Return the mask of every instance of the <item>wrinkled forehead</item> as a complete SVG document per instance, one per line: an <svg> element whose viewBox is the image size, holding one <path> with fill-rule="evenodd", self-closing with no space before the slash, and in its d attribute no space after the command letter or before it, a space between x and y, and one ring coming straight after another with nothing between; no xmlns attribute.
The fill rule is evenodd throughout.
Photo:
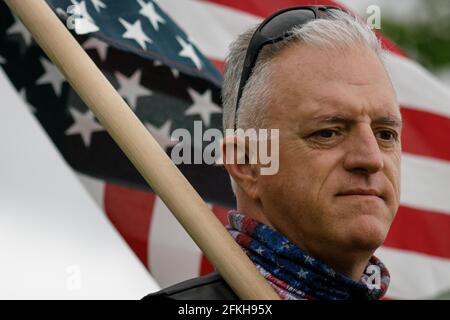
<svg viewBox="0 0 450 320"><path fill-rule="evenodd" d="M350 83L373 84L378 82L382 85L385 81L390 82L389 76L380 56L370 48L360 45L349 46L345 45L333 47L323 47L307 44L300 42L295 42L278 52L271 62L273 74L278 75L278 80L282 79L309 82L314 84L330 80L343 80Z"/></svg>
<svg viewBox="0 0 450 320"><path fill-rule="evenodd" d="M271 105L276 108L275 112L280 112L287 108L290 113L299 112L306 116L325 110L332 110L343 113L356 114L363 112L379 117L389 114L398 118L401 117L395 92L386 69L375 52L367 48L343 48L336 50L325 50L303 45L298 45L286 49L274 60L271 84Z"/></svg>
<svg viewBox="0 0 450 320"><path fill-rule="evenodd" d="M369 98L361 99L356 95L352 96L320 96L312 100L308 103L300 105L293 111L293 115L298 115L297 121L302 122L309 122L315 124L337 123L350 124L363 120L371 123L376 122L384 124L401 129L402 127L402 119L399 106L396 100L387 98L387 96L379 95L373 95Z"/></svg>
<svg viewBox="0 0 450 320"><path fill-rule="evenodd" d="M324 82L322 86L298 93L293 89L294 93L284 98L281 107L289 120L300 123L311 122L324 123L329 120L348 124L362 120L371 122L376 120L385 119L391 121L392 126L401 127L401 117L400 108L392 88L386 85L372 84L354 84L337 80Z"/></svg>

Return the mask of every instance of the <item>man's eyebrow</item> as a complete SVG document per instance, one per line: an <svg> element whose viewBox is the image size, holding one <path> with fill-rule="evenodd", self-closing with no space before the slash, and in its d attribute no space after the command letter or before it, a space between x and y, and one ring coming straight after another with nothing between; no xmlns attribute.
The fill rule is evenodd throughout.
<svg viewBox="0 0 450 320"><path fill-rule="evenodd" d="M318 124L338 124L336 123L343 124L350 124L354 122L355 121L351 119L343 116L336 115L332 116L325 115L321 116L318 116L311 118L311 122L317 125Z"/></svg>
<svg viewBox="0 0 450 320"><path fill-rule="evenodd" d="M351 124L355 122L355 120L344 116L335 115L333 116L328 116L316 116L310 120L316 124L320 124L324 123L331 124L339 123L344 124ZM401 119L397 117L393 116L386 116L375 119L371 124L379 124L386 125L394 127L401 128L403 124Z"/></svg>
<svg viewBox="0 0 450 320"><path fill-rule="evenodd" d="M373 121L374 124L381 124L399 128L399 129L402 128L403 124L402 120L397 117L391 116L384 116L386 117L381 117Z"/></svg>

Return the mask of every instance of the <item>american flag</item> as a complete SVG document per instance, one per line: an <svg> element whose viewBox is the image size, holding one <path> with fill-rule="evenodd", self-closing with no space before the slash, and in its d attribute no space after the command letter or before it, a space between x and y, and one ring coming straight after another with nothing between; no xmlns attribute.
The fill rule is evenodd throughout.
<svg viewBox="0 0 450 320"><path fill-rule="evenodd" d="M163 0L158 2L146 0L114 1L100 0L68 1L49 1L63 18L69 4L77 4L86 23L85 34L76 36L78 40L166 151L170 152L174 142L170 140L170 133L177 128L193 129L193 120L202 120L205 127L221 127L220 87L220 73L214 69L222 70L228 45L236 35L276 10L293 5L312 4L337 4L333 1L279 0L275 1L195 0ZM162 287L212 271L212 266L170 213L161 200L147 188L143 180L64 79L36 45L20 22L11 16L4 4L0 2L0 63L18 90L29 103L30 109L43 126L66 160L79 174L80 179L133 250ZM450 91L394 44L380 35L387 53L386 62L397 92L403 118L402 192L401 205L386 241L376 253L388 267L393 278L387 296L395 299L434 298L450 290ZM201 165L180 165L180 169L224 223L227 210L235 205L226 172L221 167Z"/></svg>

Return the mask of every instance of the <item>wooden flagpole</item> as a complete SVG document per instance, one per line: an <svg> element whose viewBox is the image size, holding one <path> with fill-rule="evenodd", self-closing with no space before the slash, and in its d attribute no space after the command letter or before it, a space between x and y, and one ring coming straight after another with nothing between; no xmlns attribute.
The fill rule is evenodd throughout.
<svg viewBox="0 0 450 320"><path fill-rule="evenodd" d="M242 299L280 299L277 295L204 202L124 101L44 0L4 0L15 15L19 17L41 47L64 75L74 89L99 120L104 127L153 189L163 201L224 278L237 295Z"/></svg>

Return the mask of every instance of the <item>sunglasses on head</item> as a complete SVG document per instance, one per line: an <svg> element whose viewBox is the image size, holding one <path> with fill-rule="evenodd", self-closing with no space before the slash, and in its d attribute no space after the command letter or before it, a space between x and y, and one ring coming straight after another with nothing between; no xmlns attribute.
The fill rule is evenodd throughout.
<svg viewBox="0 0 450 320"><path fill-rule="evenodd" d="M337 7L327 6L298 6L284 9L273 14L267 18L262 22L254 33L250 41L246 54L240 80L237 97L235 111L235 130L237 125L237 112L239 107L239 103L245 86L254 68L259 53L266 44L273 44L282 40L289 36L289 31L294 27L300 27L310 21L326 17L329 12L333 10L344 12L346 11Z"/></svg>

